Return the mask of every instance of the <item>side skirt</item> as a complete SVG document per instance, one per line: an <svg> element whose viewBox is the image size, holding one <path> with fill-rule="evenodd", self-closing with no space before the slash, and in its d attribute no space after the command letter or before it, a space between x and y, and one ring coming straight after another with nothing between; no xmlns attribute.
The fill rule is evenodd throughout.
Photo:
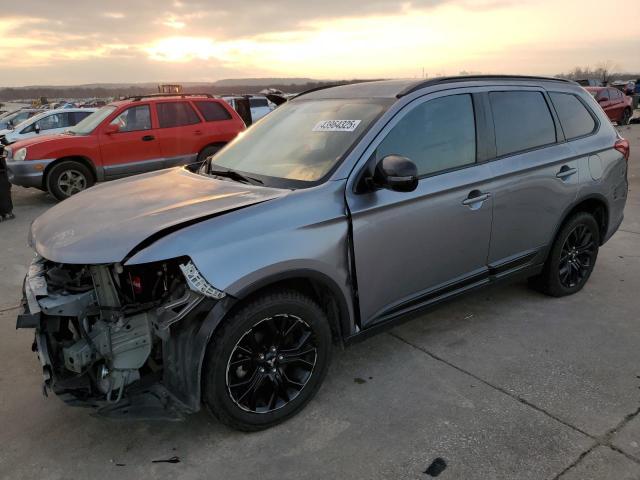
<svg viewBox="0 0 640 480"><path fill-rule="evenodd" d="M371 325L363 330L344 339L345 346L356 343L378 333L385 331L417 317L434 309L445 302L486 286L511 282L528 278L537 275L542 271L544 264L536 261L539 254L545 250L543 247L500 263L490 265L485 272L470 276L451 284L444 285L401 304L393 307L385 312L373 321Z"/></svg>

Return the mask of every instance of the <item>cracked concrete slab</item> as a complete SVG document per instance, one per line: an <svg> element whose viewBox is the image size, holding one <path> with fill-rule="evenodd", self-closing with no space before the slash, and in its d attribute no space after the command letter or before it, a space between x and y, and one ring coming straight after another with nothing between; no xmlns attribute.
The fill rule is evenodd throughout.
<svg viewBox="0 0 640 480"><path fill-rule="evenodd" d="M640 465L630 460L623 455L605 446L599 446L587 454L579 463L568 470L557 479L560 480L601 480L605 479L618 480L636 480L640 478Z"/></svg>
<svg viewBox="0 0 640 480"><path fill-rule="evenodd" d="M640 250L640 235L619 232L601 251L595 271L584 290L575 295L558 299L548 297L528 289L524 283L482 291L446 305L420 320L410 322L393 330L400 337L528 401L594 436L602 435L639 406L640 400L637 362L629 361L637 357L640 334L637 315L640 310L640 297L634 294L631 286L640 285L640 258L633 258Z"/></svg>
<svg viewBox="0 0 640 480"><path fill-rule="evenodd" d="M640 461L640 414L632 419L617 432L613 437L611 442L615 446Z"/></svg>
<svg viewBox="0 0 640 480"><path fill-rule="evenodd" d="M21 189L15 190L17 220L0 224L0 440L0 479L123 478L248 478L393 478L429 478L422 473L435 458L442 457L448 466L438 479L554 479L563 471L563 479L634 478L634 461L606 447L592 448L594 440L577 432L576 427L594 436L611 430L640 405L638 370L640 259L640 126L635 125L627 135L632 142L630 197L623 228L602 251L595 274L583 293L563 299L548 299L518 284L465 297L394 330L397 335L482 378L478 380L389 335L381 335L337 354L331 371L317 398L299 416L273 430L249 435L227 430L204 413L189 417L184 423L110 422L90 417L86 410L69 408L55 398L42 398L39 362L30 351L31 334L14 329L15 311L1 311L18 303L21 278L31 254L25 242L29 222L54 202L41 192ZM614 446L639 459L640 423L635 417L612 437ZM150 463L178 456L181 463ZM514 398L520 396L537 407L532 408ZM570 427L551 418L557 416ZM501 393L486 382L509 393Z"/></svg>
<svg viewBox="0 0 640 480"><path fill-rule="evenodd" d="M437 456L445 459L447 466L440 479L532 479L549 478L563 469L593 442L581 434L401 342L389 335L381 335L337 354L326 383L318 396L303 413L283 425L267 431L249 435L228 430L201 413L181 423L110 422L89 417L85 411L69 408L55 398L45 399L38 395L37 382L35 360L15 349L16 357L9 366L24 362L34 368L17 370L26 375L19 382L33 388L20 388L2 408L0 438L5 447L0 452L0 478L29 478L45 473L47 478L67 478L72 466L75 478L156 478L201 479L203 472L215 472L217 478L247 478L258 473L260 478L289 479L320 478L360 479L419 478ZM152 460L175 456L181 459L180 464L151 464ZM3 353L8 331L3 325L0 343ZM2 381L6 393L8 378Z"/></svg>

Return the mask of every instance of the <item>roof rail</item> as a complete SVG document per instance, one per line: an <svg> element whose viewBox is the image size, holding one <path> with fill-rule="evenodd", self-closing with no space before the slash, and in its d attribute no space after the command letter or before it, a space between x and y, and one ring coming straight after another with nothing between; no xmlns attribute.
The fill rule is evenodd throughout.
<svg viewBox="0 0 640 480"><path fill-rule="evenodd" d="M341 86L348 85L347 83L335 83L337 84L333 84L321 86L309 89L302 92L296 95L292 98L297 98L304 95L318 91L330 88Z"/></svg>
<svg viewBox="0 0 640 480"><path fill-rule="evenodd" d="M571 80L553 77L517 75L469 75L467 76L462 76L440 77L435 78L418 83L409 87L403 91L397 94L397 98L404 96L426 87L439 84L461 82L479 80L531 80L554 81L566 83L577 83Z"/></svg>
<svg viewBox="0 0 640 480"><path fill-rule="evenodd" d="M151 94L135 95L133 96L125 97L121 100L128 100L139 101L144 98L170 97L177 97L181 98L192 97L198 97L217 98L213 95L208 93L155 93Z"/></svg>

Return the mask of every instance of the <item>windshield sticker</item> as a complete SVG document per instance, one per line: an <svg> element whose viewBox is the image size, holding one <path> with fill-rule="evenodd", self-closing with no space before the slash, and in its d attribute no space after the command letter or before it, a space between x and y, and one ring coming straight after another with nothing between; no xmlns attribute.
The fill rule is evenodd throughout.
<svg viewBox="0 0 640 480"><path fill-rule="evenodd" d="M324 120L317 123L314 127L312 131L317 132L353 132L357 128L361 121L362 120Z"/></svg>

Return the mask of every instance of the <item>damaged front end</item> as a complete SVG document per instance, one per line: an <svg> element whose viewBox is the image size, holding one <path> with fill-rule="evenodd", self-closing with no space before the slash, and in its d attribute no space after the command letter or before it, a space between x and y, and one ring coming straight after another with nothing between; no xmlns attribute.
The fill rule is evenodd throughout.
<svg viewBox="0 0 640 480"><path fill-rule="evenodd" d="M17 328L35 328L34 348L41 362L44 376L44 392L53 391L68 404L95 407L97 414L115 417L129 416L148 418L178 418L199 408L199 377L189 373L197 363L190 354L194 349L202 322L226 295L208 284L188 257L135 266L109 265L73 265L56 263L37 257L32 263L24 283L23 312L18 316Z"/></svg>

